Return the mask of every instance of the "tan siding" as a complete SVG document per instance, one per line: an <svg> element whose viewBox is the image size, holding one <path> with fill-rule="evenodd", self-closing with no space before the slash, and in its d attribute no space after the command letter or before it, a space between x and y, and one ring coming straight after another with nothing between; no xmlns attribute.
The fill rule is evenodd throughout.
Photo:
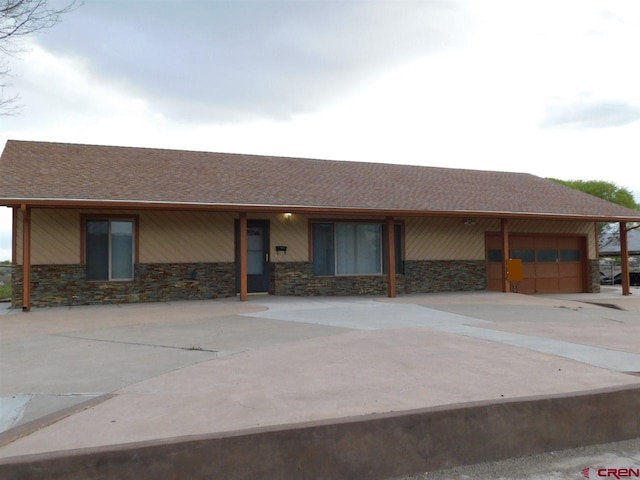
<svg viewBox="0 0 640 480"><path fill-rule="evenodd" d="M307 217L303 215L293 214L288 220L284 214L276 214L262 217L258 216L254 218L268 218L270 222L270 249L271 251L270 258L272 262L299 262L308 261L308 252L309 248L308 239L308 224ZM282 254L275 254L275 245L281 245L287 247L286 255Z"/></svg>
<svg viewBox="0 0 640 480"><path fill-rule="evenodd" d="M235 254L234 249L234 214L223 214L203 212L144 212L140 214L139 240L140 263L204 262L233 262Z"/></svg>
<svg viewBox="0 0 640 480"><path fill-rule="evenodd" d="M22 225L22 211L18 208L17 210L16 227L15 233L16 237L14 244L15 246L15 252L16 264L22 265L22 250L23 250L22 246L23 238L22 234L23 230Z"/></svg>
<svg viewBox="0 0 640 480"><path fill-rule="evenodd" d="M465 225L463 219L430 218L408 218L405 224L405 255L407 260L481 260L485 259L484 240L484 232L489 229L495 228L494 225L499 225L497 221L485 220L476 220L473 225Z"/></svg>
<svg viewBox="0 0 640 480"><path fill-rule="evenodd" d="M78 211L41 209L32 209L32 264L80 264L80 230Z"/></svg>
<svg viewBox="0 0 640 480"><path fill-rule="evenodd" d="M140 263L204 262L234 262L234 220L238 215L234 213L126 211L93 212L81 210L64 210L32 209L32 264L74 264L80 262L80 215L94 213L101 216L113 214L139 216ZM474 225L465 225L463 219L432 218L395 218L405 222L405 259L410 260L481 260L485 258L484 232L497 232L500 228L499 220L475 220ZM293 262L308 261L309 240L308 235L308 223L311 218L305 215L293 214L289 220L282 214L255 214L249 218L270 220L271 231L271 262ZM593 223L549 221L511 220L509 226L511 232L574 234L587 236L589 258L596 258L596 241ZM19 210L16 232L16 257L18 265L22 263L22 215ZM275 253L275 245L287 245L287 255Z"/></svg>

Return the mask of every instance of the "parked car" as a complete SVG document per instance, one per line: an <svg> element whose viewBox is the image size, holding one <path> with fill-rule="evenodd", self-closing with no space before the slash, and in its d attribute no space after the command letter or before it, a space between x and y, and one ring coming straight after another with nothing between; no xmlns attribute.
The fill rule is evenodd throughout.
<svg viewBox="0 0 640 480"><path fill-rule="evenodd" d="M630 285L635 286L640 286L640 272L631 272L629 273L630 281ZM622 284L622 273L619 273L613 277L613 284ZM610 281L608 281L604 283L610 283Z"/></svg>

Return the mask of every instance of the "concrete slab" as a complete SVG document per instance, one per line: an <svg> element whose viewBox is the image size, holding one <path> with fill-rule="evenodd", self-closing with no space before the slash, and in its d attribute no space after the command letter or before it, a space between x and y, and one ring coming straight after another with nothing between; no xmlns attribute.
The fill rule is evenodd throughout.
<svg viewBox="0 0 640 480"><path fill-rule="evenodd" d="M423 304L413 304L410 298L397 301L387 301L381 306L379 302L363 300L359 303L350 301L342 306L335 302L321 309L312 301L313 308L305 308L302 302L297 310L290 307L281 308L282 301L264 300L263 304L269 306L269 310L242 315L268 319L274 319L362 330L379 330L416 327L424 327L443 332L487 340L569 358L603 368L624 372L640 372L640 345L632 339L640 338L640 316L627 312L617 311L604 313L602 307L590 305L569 307L562 303L558 305L522 305L516 308L512 305L493 305L489 308L485 305L480 316L476 305L465 305L463 309L450 306L447 310L427 307ZM619 351L619 337L612 349L535 335L540 319L557 326L585 333L592 338L595 332L584 328L586 320L603 320L603 313L606 327L611 330L610 321L626 323L623 335L625 344L629 341L638 353ZM524 318L536 323L528 324L532 327L526 334L511 332L514 317L520 326ZM464 315L451 312L453 310L468 313ZM602 337L609 339L610 335L602 333ZM494 324L501 319L499 326Z"/></svg>
<svg viewBox="0 0 640 480"><path fill-rule="evenodd" d="M133 305L125 307L111 306L45 309L26 314L3 317L0 327L0 432L119 389L142 380L189 365L241 351L321 335L333 334L341 329L256 320L232 315L236 313L264 309L260 306L226 302L192 302L177 309L168 304L143 306Z"/></svg>
<svg viewBox="0 0 640 480"><path fill-rule="evenodd" d="M78 412L0 448L0 458L176 437L228 432L311 421L337 419L480 401L486 402L640 385L640 377L620 373L639 368L637 347L624 340L637 334L638 318L634 311L615 311L569 299L482 292L470 294L419 295L396 298L313 298L251 297L250 302L224 301L39 310L23 315L7 315L0 317L0 387L4 396L34 396L38 393L114 394L108 400ZM7 409L13 417L21 407L14 402Z"/></svg>

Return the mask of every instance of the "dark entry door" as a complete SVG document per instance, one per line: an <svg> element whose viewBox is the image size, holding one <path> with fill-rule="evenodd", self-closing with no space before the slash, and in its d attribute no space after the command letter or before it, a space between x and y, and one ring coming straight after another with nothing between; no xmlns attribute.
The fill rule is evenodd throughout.
<svg viewBox="0 0 640 480"><path fill-rule="evenodd" d="M269 220L247 220L247 289L249 293L264 292L269 292L270 271L269 266ZM239 241L239 222L236 222L236 291L240 291Z"/></svg>

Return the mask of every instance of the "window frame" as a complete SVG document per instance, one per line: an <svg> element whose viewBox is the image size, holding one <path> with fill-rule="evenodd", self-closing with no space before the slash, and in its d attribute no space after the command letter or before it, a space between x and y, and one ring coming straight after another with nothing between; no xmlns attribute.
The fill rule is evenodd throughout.
<svg viewBox="0 0 640 480"><path fill-rule="evenodd" d="M387 246L386 222L378 219L360 219L356 220L346 219L314 219L309 221L308 229L309 233L309 257L314 269L314 276L323 277L347 277L370 276L382 276L387 275L388 269ZM380 238L380 271L372 273L338 273L338 266L337 231L336 224L371 225L379 226ZM316 274L314 256L314 224L328 224L332 225L333 242L332 246L333 262L333 273L323 274ZM399 227L399 235L400 241L398 241L398 235L394 232L396 262L396 275L400 275L404 274L404 221L394 221L394 229Z"/></svg>
<svg viewBox="0 0 640 480"><path fill-rule="evenodd" d="M135 280L135 266L139 261L139 215L113 214L106 215L96 214L81 214L81 225L80 232L81 254L80 262L85 268L85 278L87 282L130 282ZM86 278L87 260L87 221L107 221L109 224L109 232L108 237L109 243L108 252L109 256L108 263L108 278L104 279L92 279ZM111 222L126 222L132 222L132 253L131 257L132 265L132 276L129 278L112 278Z"/></svg>

